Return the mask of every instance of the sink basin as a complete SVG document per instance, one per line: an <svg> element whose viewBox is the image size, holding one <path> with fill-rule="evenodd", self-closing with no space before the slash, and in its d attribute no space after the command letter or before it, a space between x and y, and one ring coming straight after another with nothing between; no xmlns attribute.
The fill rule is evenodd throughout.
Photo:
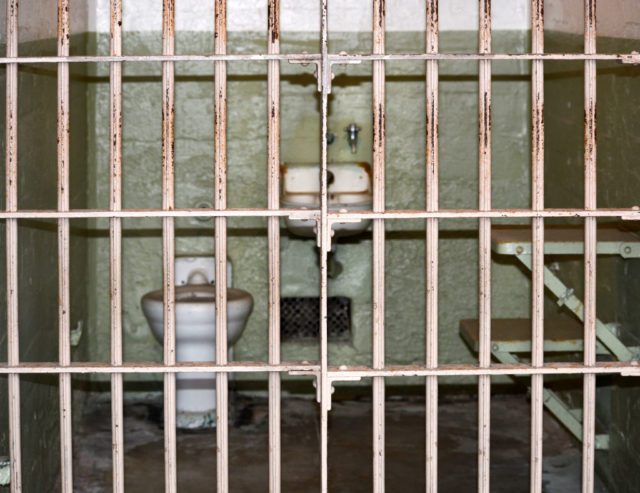
<svg viewBox="0 0 640 493"><path fill-rule="evenodd" d="M372 178L370 164L362 162L341 162L327 164L328 192L328 209L333 210L372 210ZM315 209L320 208L320 165L316 163L284 163L281 169L282 181L280 204L282 208ZM294 234L307 237L314 237L316 221L312 220L285 218L286 227ZM338 223L333 225L334 237L354 235L366 230L371 222L369 219L353 223Z"/></svg>

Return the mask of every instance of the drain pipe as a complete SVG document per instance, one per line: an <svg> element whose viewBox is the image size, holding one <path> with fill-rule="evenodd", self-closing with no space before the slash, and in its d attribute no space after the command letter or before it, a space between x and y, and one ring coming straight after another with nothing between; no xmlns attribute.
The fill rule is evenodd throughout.
<svg viewBox="0 0 640 493"><path fill-rule="evenodd" d="M6 486L10 485L10 461L8 457L0 457L0 486Z"/></svg>

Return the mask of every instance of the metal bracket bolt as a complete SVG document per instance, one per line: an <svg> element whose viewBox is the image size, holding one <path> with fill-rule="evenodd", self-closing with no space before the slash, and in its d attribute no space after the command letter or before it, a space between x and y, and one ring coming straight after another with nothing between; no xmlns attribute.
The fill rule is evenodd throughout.
<svg viewBox="0 0 640 493"><path fill-rule="evenodd" d="M567 301L570 298L574 295L574 289L570 288L568 288L562 296L558 298L557 303L558 306L563 306Z"/></svg>

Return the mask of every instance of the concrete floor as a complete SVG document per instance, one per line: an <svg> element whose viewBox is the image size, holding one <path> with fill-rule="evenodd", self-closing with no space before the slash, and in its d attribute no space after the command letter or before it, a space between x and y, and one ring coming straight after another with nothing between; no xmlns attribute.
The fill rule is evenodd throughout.
<svg viewBox="0 0 640 493"><path fill-rule="evenodd" d="M329 442L329 490L342 493L372 491L371 442L371 403L365 399L336 402L330 415ZM526 492L529 488L529 404L524 394L494 396L492 401L491 470L491 491L498 493ZM439 411L439 492L471 492L476 490L477 402L469 396L442 396ZM386 491L407 493L424 491L424 403L416 398L404 398L387 402L386 441ZM268 409L266 401L258 399L236 398L229 433L230 492L268 492ZM319 491L319 424L317 406L310 400L287 398L282 403L282 490L286 492L304 492ZM163 454L162 415L160 403L142 403L125 406L126 491L131 493L163 491ZM111 491L111 461L110 404L97 405L84 417L74 440L75 491L94 493ZM580 492L581 452L568 434L548 413L544 422L544 493ZM210 492L215 485L216 465L216 430L188 431L178 430L178 458L179 490L191 493ZM605 492L600 484L596 491Z"/></svg>

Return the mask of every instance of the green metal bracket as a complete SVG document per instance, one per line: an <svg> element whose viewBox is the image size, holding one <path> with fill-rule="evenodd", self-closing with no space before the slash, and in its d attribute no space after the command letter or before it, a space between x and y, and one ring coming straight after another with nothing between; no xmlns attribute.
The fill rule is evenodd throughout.
<svg viewBox="0 0 640 493"><path fill-rule="evenodd" d="M580 321L584 322L584 306L582 302L574 293L573 289L568 288L546 265L544 268L544 285L556 296L559 306L565 305ZM599 341L620 361L630 361L634 359L634 355L629 349L610 329L607 325L597 318L596 323L596 334ZM516 254L516 258L526 267L532 271L532 260L530 254Z"/></svg>
<svg viewBox="0 0 640 493"><path fill-rule="evenodd" d="M543 387L543 401L544 405L570 432L577 440L582 441L582 409L571 409L555 392ZM521 362L514 354L508 352L492 351L493 356L500 362L510 364ZM597 434L595 438L595 448L601 450L607 450L609 447L609 434Z"/></svg>

